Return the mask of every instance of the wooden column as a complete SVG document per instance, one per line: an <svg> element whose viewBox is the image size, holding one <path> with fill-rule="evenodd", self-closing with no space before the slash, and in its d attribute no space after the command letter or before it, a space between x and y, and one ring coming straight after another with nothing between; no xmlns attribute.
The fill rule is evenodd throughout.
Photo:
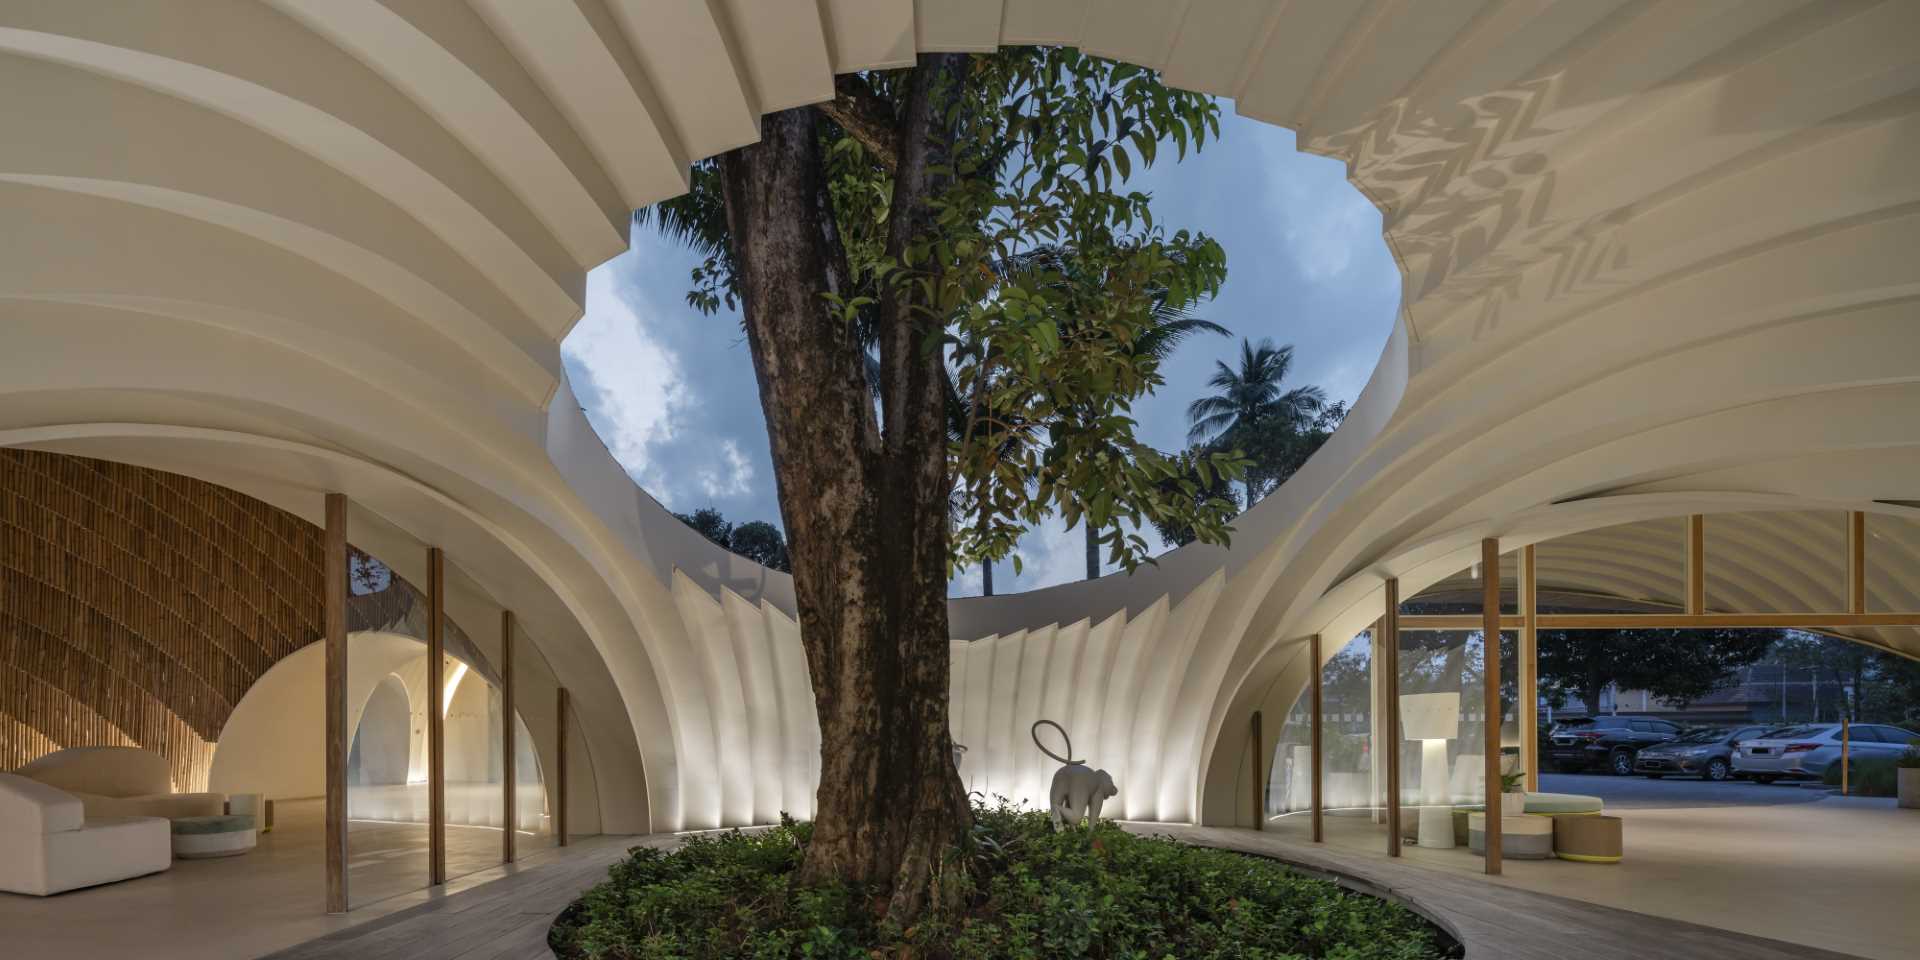
<svg viewBox="0 0 1920 960"><path fill-rule="evenodd" d="M1488 538L1482 541L1483 628L1484 758L1486 804L1485 829L1485 873L1498 876L1502 870L1501 853L1501 738L1502 713L1500 699L1501 673L1500 651L1501 641L1500 551L1498 539Z"/></svg>
<svg viewBox="0 0 1920 960"><path fill-rule="evenodd" d="M1255 710L1250 720L1252 752L1252 784L1251 793L1253 804L1254 829L1264 832L1264 785L1262 775L1262 761L1264 752L1261 711Z"/></svg>
<svg viewBox="0 0 1920 960"><path fill-rule="evenodd" d="M1401 740L1398 673L1399 651L1399 585L1396 577L1385 582L1385 612L1382 619L1382 661L1375 666L1385 675L1384 692L1387 719L1384 735L1387 794L1388 855L1392 857L1401 856L1400 763L1400 744Z"/></svg>
<svg viewBox="0 0 1920 960"><path fill-rule="evenodd" d="M1850 614L1860 615L1867 613L1866 566L1866 513L1853 510L1848 517L1848 562L1847 609Z"/></svg>
<svg viewBox="0 0 1920 960"><path fill-rule="evenodd" d="M1704 515L1695 514L1688 517L1686 531L1686 550L1685 565L1686 579L1684 595L1684 613L1691 615L1702 615L1705 611L1705 578ZM1589 708L1597 714L1597 703Z"/></svg>
<svg viewBox="0 0 1920 960"><path fill-rule="evenodd" d="M514 616L511 610L503 610L501 620L501 678L503 777L503 863L513 863L516 858L517 807L517 788L514 650Z"/></svg>
<svg viewBox="0 0 1920 960"><path fill-rule="evenodd" d="M1518 655L1519 682L1517 708L1522 760L1526 774L1526 790L1535 792L1539 791L1538 730L1537 572L1535 546L1529 545L1523 549L1519 596L1524 624L1519 634Z"/></svg>
<svg viewBox="0 0 1920 960"><path fill-rule="evenodd" d="M444 727L445 692L444 659L444 555L438 547L428 550L428 592L429 610L427 665L427 733L429 808L429 881L431 885L445 884L446 876L445 836Z"/></svg>
<svg viewBox="0 0 1920 960"><path fill-rule="evenodd" d="M324 570L324 676L325 770L324 831L326 883L326 911L335 915L349 910L346 870L347 856L347 768L349 752L347 694L348 659L346 602L347 596L347 535L348 501L345 495L334 493L325 497Z"/></svg>
<svg viewBox="0 0 1920 960"><path fill-rule="evenodd" d="M1311 720L1310 725L1311 803L1311 837L1313 842L1323 842L1323 780L1325 775L1323 759L1323 730L1324 720L1321 635L1315 634L1309 638L1309 649L1312 671L1310 681Z"/></svg>
<svg viewBox="0 0 1920 960"><path fill-rule="evenodd" d="M554 795L555 803L553 822L556 844L563 847L568 845L568 830L567 821L568 799L567 755L570 702L568 690L564 687L559 687L556 694L557 712L557 734Z"/></svg>

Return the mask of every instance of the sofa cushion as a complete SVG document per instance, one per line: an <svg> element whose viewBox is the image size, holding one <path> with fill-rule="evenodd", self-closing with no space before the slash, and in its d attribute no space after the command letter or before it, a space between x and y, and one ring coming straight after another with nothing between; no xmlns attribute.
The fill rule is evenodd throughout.
<svg viewBox="0 0 1920 960"><path fill-rule="evenodd" d="M0 829L17 830L30 835L40 835L81 829L85 818L84 807L80 798L52 786L15 774L0 774Z"/></svg>
<svg viewBox="0 0 1920 960"><path fill-rule="evenodd" d="M1603 805L1601 798L1584 795L1528 792L1525 796L1525 813L1535 815L1588 815L1602 813Z"/></svg>
<svg viewBox="0 0 1920 960"><path fill-rule="evenodd" d="M42 757L16 770L17 774L66 791L109 797L129 797L171 793L173 789L167 761L159 754L133 747L96 746L68 748Z"/></svg>
<svg viewBox="0 0 1920 960"><path fill-rule="evenodd" d="M83 802L88 819L111 817L153 817L174 818L216 815L224 813L225 795L211 793L181 794L164 793L146 796L112 797L83 793L75 793Z"/></svg>

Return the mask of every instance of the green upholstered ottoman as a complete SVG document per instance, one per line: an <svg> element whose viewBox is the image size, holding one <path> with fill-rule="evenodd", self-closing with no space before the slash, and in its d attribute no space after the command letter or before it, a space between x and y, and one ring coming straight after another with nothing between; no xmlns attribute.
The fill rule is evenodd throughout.
<svg viewBox="0 0 1920 960"><path fill-rule="evenodd" d="M170 821L171 827L173 856L177 859L192 859L232 856L249 852L256 844L255 818L248 815L214 815L179 818Z"/></svg>

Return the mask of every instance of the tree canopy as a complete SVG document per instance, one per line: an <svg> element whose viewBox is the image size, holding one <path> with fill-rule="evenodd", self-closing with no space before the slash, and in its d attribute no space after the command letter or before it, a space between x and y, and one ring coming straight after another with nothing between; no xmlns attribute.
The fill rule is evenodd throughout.
<svg viewBox="0 0 1920 960"><path fill-rule="evenodd" d="M820 238L836 267L836 285L823 292L824 322L845 325L869 369L881 302L911 290L914 310L937 321L938 337L921 348L941 351L951 419L947 462L956 500L949 561L955 566L1012 557L1020 534L1051 514L1088 526L1112 563L1127 570L1150 559L1151 548L1138 530L1149 523L1172 523L1207 542L1226 542L1236 505L1207 494L1221 476L1240 478L1247 462L1225 447L1169 457L1138 439L1131 405L1164 383L1159 367L1173 345L1194 333L1225 331L1190 312L1216 291L1226 275L1226 254L1211 237L1158 223L1148 195L1123 186L1130 173L1160 160L1166 144L1178 158L1219 136L1219 107L1211 98L1167 88L1151 72L1061 48L1019 48L968 58L953 82L936 93L951 149L937 170L945 186L928 199L930 227L889 252L907 70L839 77L837 99L821 106L819 127L833 232ZM637 214L705 255L693 272L689 303L709 313L739 304L738 275L717 163L698 165L688 194Z"/></svg>
<svg viewBox="0 0 1920 960"><path fill-rule="evenodd" d="M790 573L791 563L785 538L778 528L764 521L749 521L736 525L726 520L720 511L712 507L702 507L690 514L674 513L676 517L717 545L734 553L773 569Z"/></svg>

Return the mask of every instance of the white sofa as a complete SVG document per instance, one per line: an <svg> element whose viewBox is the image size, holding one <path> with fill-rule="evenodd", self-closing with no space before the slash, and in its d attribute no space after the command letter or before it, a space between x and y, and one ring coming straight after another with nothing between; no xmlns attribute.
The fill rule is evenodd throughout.
<svg viewBox="0 0 1920 960"><path fill-rule="evenodd" d="M18 775L0 773L0 891L42 896L167 870L173 861L168 819L151 817L87 818L82 800L67 792Z"/></svg>
<svg viewBox="0 0 1920 960"><path fill-rule="evenodd" d="M82 800L88 819L115 817L156 817L175 818L222 815L225 811L225 795L214 793L174 793L166 759L156 753L132 747L92 746L65 749L43 756L13 772L71 794Z"/></svg>

